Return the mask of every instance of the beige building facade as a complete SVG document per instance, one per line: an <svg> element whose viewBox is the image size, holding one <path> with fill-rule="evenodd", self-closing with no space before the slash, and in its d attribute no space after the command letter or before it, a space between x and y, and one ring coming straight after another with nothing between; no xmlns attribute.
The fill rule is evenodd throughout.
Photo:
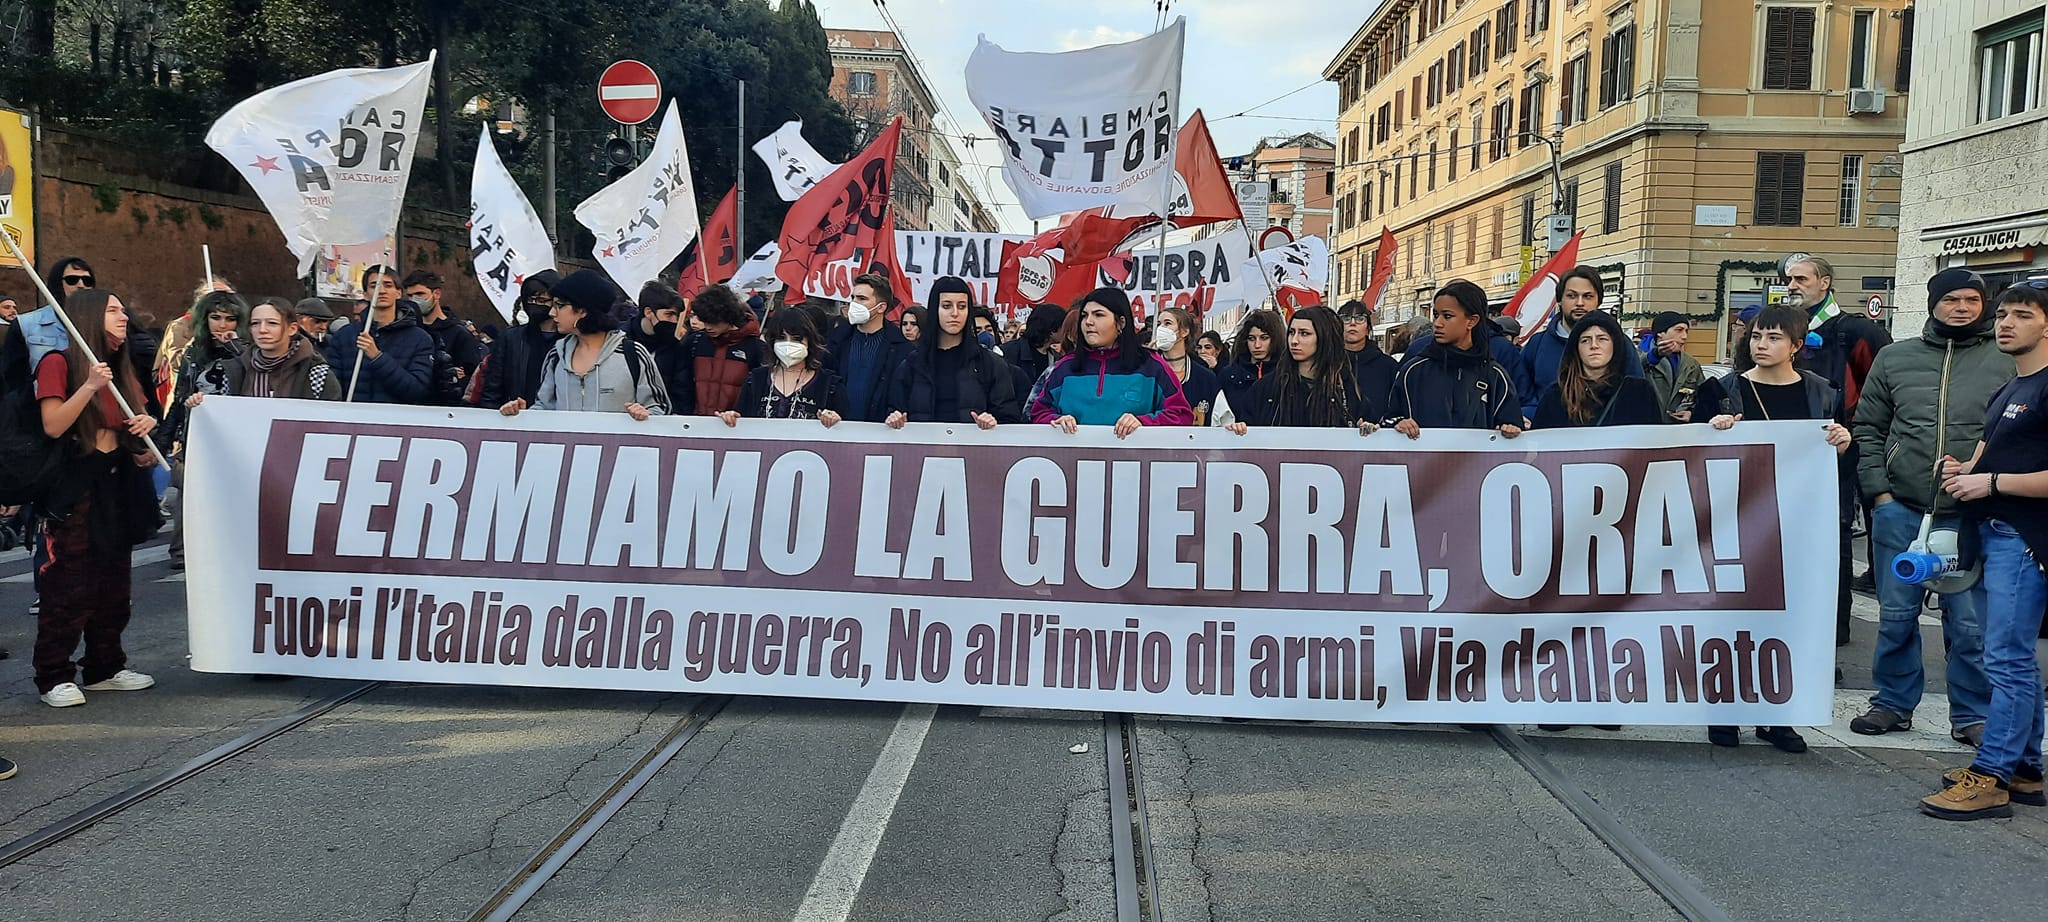
<svg viewBox="0 0 2048 922"><path fill-rule="evenodd" d="M1913 57L1919 63L1916 89L1923 97L1944 99L1949 104L1916 108L1909 117L1903 150L1905 167L1898 269L1901 296L1893 330L1917 330L1926 316L1925 281L1942 268L1964 266L1983 274L1996 291L2022 279L2048 275L2048 154L2048 101L2042 97L2044 10L2041 0L1943 0L1921 4L1916 23Z"/></svg>
<svg viewBox="0 0 2048 922"><path fill-rule="evenodd" d="M1768 298L1782 254L1807 250L1834 261L1837 296L1847 305L1892 295L1906 98L1899 76L1911 67L1900 40L1911 29L1909 0L1427 0L1385 0L1324 70L1339 87L1338 170L1334 193L1332 293L1339 302L1364 293L1382 226L1394 232L1400 248L1382 307L1382 327L1419 315L1434 289L1455 278L1472 279L1503 303L1548 255L1552 214L1564 214L1583 236L1578 262L1603 269L1611 306L1632 326L1668 309L1693 317L1693 352L1705 359L1726 355L1726 322L1732 311Z"/></svg>

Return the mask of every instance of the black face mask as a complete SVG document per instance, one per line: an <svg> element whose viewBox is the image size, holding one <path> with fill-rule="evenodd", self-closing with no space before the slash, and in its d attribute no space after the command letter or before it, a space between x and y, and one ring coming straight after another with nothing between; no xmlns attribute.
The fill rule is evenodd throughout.
<svg viewBox="0 0 2048 922"><path fill-rule="evenodd" d="M1936 335L1944 339L1958 341L1987 335L1991 332L1994 321L1993 311L1987 303L1976 319L1969 324L1955 325L1944 323L1930 315L1930 325Z"/></svg>

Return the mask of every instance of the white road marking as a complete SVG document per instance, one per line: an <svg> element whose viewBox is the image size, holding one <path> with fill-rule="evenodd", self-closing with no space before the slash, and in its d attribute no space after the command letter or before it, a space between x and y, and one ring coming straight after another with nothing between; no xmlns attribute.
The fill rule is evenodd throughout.
<svg viewBox="0 0 2048 922"><path fill-rule="evenodd" d="M834 839L795 916L796 922L843 922L850 917L855 901L935 716L935 705L907 704Z"/></svg>

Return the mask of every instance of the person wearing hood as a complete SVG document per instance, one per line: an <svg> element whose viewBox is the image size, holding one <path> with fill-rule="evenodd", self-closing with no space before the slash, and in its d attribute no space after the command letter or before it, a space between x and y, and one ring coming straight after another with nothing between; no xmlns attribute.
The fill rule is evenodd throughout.
<svg viewBox="0 0 2048 922"><path fill-rule="evenodd" d="M1144 426L1191 426L1194 416L1177 378L1161 357L1143 347L1136 332L1128 295L1119 288L1103 287L1086 294L1079 309L1080 348L1056 362L1034 388L1029 407L1032 422L1050 424L1072 435L1080 425L1110 425L1121 440Z"/></svg>
<svg viewBox="0 0 2048 922"><path fill-rule="evenodd" d="M372 266L363 273L364 290L378 292L376 303L365 312L364 327L353 337L334 337L330 343L328 362L340 376L345 400L354 402L429 405L432 398L432 376L436 344L433 338L420 324L416 306L409 301L400 302L397 274L385 266ZM383 276L380 290L377 276Z"/></svg>
<svg viewBox="0 0 2048 922"><path fill-rule="evenodd" d="M1252 391L1256 384L1272 371L1279 356L1284 350L1287 336L1286 323L1278 311L1254 308L1248 311L1240 325L1232 351L1234 361L1218 374L1223 406L1232 408L1252 405Z"/></svg>
<svg viewBox="0 0 2048 922"><path fill-rule="evenodd" d="M1521 434L1524 419L1510 372L1490 351L1489 330L1495 328L1486 315L1486 294L1477 284L1457 279L1437 291L1432 302L1432 340L1421 349L1411 349L1397 374L1389 395L1388 419L1402 433L1415 439L1423 428L1494 429L1510 439Z"/></svg>
<svg viewBox="0 0 2048 922"><path fill-rule="evenodd" d="M461 401L455 396L463 392L485 358L485 350L467 324L448 313L442 301L443 278L437 273L423 269L417 269L407 274L403 284L404 296L419 306L421 326L433 337L438 350L448 356L447 363L453 367L455 380L439 402L460 406Z"/></svg>
<svg viewBox="0 0 2048 922"><path fill-rule="evenodd" d="M1338 315L1320 304L1296 309L1289 321L1286 352L1278 367L1254 386L1249 404L1234 409L1238 419L1225 427L1242 436L1252 426L1356 428L1365 436L1378 430L1379 409L1361 389Z"/></svg>
<svg viewBox="0 0 2048 922"><path fill-rule="evenodd" d="M1685 349L1690 330L1690 323L1683 314L1668 311L1658 314L1652 324L1650 338L1646 343L1644 357L1645 375L1654 390L1665 421L1689 422L1691 407L1697 390L1705 377L1702 367Z"/></svg>
<svg viewBox="0 0 2048 922"><path fill-rule="evenodd" d="M767 347L759 338L760 322L732 289L723 285L711 285L699 292L692 304L692 316L702 324L702 329L689 333L675 349L665 351L661 361L667 364L664 374L674 415L713 415L737 408L740 392L752 371L764 364Z"/></svg>
<svg viewBox="0 0 2048 922"><path fill-rule="evenodd" d="M1853 732L1870 736L1909 729L1926 684L1919 624L1924 588L1901 581L1889 563L1917 539L1923 516L1932 511L1935 528L1960 528L1959 503L1940 489L1937 461L1944 456L1966 457L1983 436L1985 411L1994 395L2016 376L2014 359L2000 351L1992 333L1992 317L1985 280L1966 268L1950 268L1936 274L1928 284L1929 315L1919 338L1897 340L1876 354L1851 426L1857 445L1857 478L1862 497L1871 504L1870 528L1875 550L1872 569L1881 614L1871 672L1875 688L1868 710L1849 724ZM1983 669L1982 583L1960 593L1939 593L1947 665L1946 680L1952 737L1972 745L1981 739L1991 690Z"/></svg>
<svg viewBox="0 0 2048 922"><path fill-rule="evenodd" d="M1575 348L1564 355L1558 367L1557 378L1546 387L1532 416L1532 428L1539 429L1659 424L1666 421L1649 380L1627 375L1621 356L1631 350L1629 337L1616 319L1602 311L1586 311L1570 332Z"/></svg>
<svg viewBox="0 0 2048 922"><path fill-rule="evenodd" d="M1057 336L1065 320L1067 311L1056 304L1041 304L1033 307L1027 317L1020 336L1004 345L1003 350L1006 358L1029 378L1033 386L1058 357Z"/></svg>
<svg viewBox="0 0 2048 922"><path fill-rule="evenodd" d="M983 429L1024 421L1013 368L998 353L982 344L970 330L974 311L971 288L961 277L945 276L934 280L928 293L927 313L932 322L916 347L894 373L889 388L889 412L883 421L894 429L908 422L972 423Z"/></svg>
<svg viewBox="0 0 2048 922"><path fill-rule="evenodd" d="M1159 310L1151 327L1151 346L1174 373L1193 412L1193 426L1217 425L1228 408L1221 406L1219 378L1194 355L1194 338L1200 325L1191 312L1177 307Z"/></svg>
<svg viewBox="0 0 2048 922"><path fill-rule="evenodd" d="M1597 268L1582 265L1573 268L1560 279L1557 304L1547 324L1522 344L1519 361L1515 367L1517 392L1522 396L1524 416L1533 419L1538 403L1547 387L1558 380L1558 366L1573 344L1572 330L1589 312L1600 310L1604 294L1604 282ZM1632 347L1620 348L1616 357L1624 374L1634 377L1643 377L1640 354Z"/></svg>
<svg viewBox="0 0 2048 922"><path fill-rule="evenodd" d="M851 286L851 299L846 306L845 322L826 333L826 366L842 378L847 388L848 418L856 421L881 422L889 415L890 385L897 368L912 354L912 344L887 316L897 306L896 296L885 275L870 272L856 277Z"/></svg>
<svg viewBox="0 0 2048 922"><path fill-rule="evenodd" d="M557 329L566 331L542 360L538 393L530 405L533 409L624 412L637 421L669 413L669 397L653 356L643 347L629 341L611 311L617 289L596 270L584 269L570 275L552 289L556 303L553 314ZM528 401L516 397L500 406L502 415L513 416L529 407Z"/></svg>
<svg viewBox="0 0 2048 922"><path fill-rule="evenodd" d="M1362 302L1355 299L1345 302L1336 312L1343 325L1343 344L1352 364L1352 373L1358 382L1360 391L1376 408L1385 408L1399 363L1380 349L1373 337L1374 318L1369 308Z"/></svg>
<svg viewBox="0 0 2048 922"><path fill-rule="evenodd" d="M820 338L810 312L798 307L785 307L770 314L764 326L763 339L770 344L774 363L753 370L741 392L738 408L717 414L731 428L742 418L791 419L816 419L829 429L842 420L845 409L845 388L838 376L824 366Z"/></svg>
<svg viewBox="0 0 2048 922"><path fill-rule="evenodd" d="M554 297L551 291L562 279L554 269L547 269L529 276L522 282L520 294L515 304L515 316L524 319L494 340L482 373L483 386L478 403L485 407L499 406L513 399L521 399L531 405L538 396L541 363L561 335L553 319Z"/></svg>

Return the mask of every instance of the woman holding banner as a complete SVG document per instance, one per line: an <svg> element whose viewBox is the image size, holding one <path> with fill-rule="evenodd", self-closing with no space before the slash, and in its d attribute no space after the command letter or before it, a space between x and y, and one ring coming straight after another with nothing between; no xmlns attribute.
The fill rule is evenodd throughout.
<svg viewBox="0 0 2048 922"><path fill-rule="evenodd" d="M890 380L886 425L899 429L907 422L973 423L985 431L1001 423L1015 423L1023 420L1013 369L1001 354L981 345L968 330L973 311L971 287L961 278L946 275L934 281L928 294L927 314L931 324Z"/></svg>
<svg viewBox="0 0 2048 922"><path fill-rule="evenodd" d="M1235 361L1220 372L1219 382L1224 404L1229 407L1250 406L1253 402L1251 393L1254 386L1272 370L1287 335L1285 322L1278 311L1252 308L1241 323L1231 352Z"/></svg>
<svg viewBox="0 0 2048 922"><path fill-rule="evenodd" d="M770 345L774 360L772 364L755 369L743 385L737 409L717 414L731 428L741 418L816 419L828 428L838 423L846 409L845 383L836 373L824 367L820 338L808 311L795 307L786 307L769 314L762 335Z"/></svg>
<svg viewBox="0 0 2048 922"><path fill-rule="evenodd" d="M1568 338L1572 345L1558 360L1558 378L1544 389L1532 418L1533 429L1659 424L1663 421L1654 390L1645 379L1628 375L1620 351L1631 348L1628 337L1618 321L1603 311L1591 310L1570 328Z"/></svg>
<svg viewBox="0 0 2048 922"><path fill-rule="evenodd" d="M565 334L543 358L538 393L532 407L546 410L561 409L625 413L638 422L669 413L669 398L659 369L646 349L629 341L610 312L614 290L609 282L594 270L584 269L564 279L553 289L555 326ZM513 416L528 407L527 401L516 398L501 406L502 415Z"/></svg>
<svg viewBox="0 0 2048 922"><path fill-rule="evenodd" d="M1461 278L1436 291L1431 317L1432 340L1420 350L1411 349L1394 381L1387 412L1395 427L1413 440L1425 428L1493 429L1509 439L1521 434L1522 412L1510 374L1489 352L1486 296L1482 288Z"/></svg>
<svg viewBox="0 0 2048 922"><path fill-rule="evenodd" d="M131 613L131 549L159 526L149 467L156 460L142 439L156 428L156 419L144 414L122 419L112 389L117 389L132 408L149 406L141 364L123 348L129 334L127 313L119 299L104 290L84 289L69 294L63 308L77 334L66 350L47 354L36 367L35 391L44 432L77 458L40 510L45 522L41 538L48 559L39 569L42 593L34 652L35 680L43 703L60 708L84 704L86 691L133 691L153 686L153 677L129 670L121 641ZM85 654L75 665L71 656L83 638ZM90 362L85 344L108 362Z"/></svg>
<svg viewBox="0 0 2048 922"><path fill-rule="evenodd" d="M1289 322L1286 357L1279 368L1253 387L1249 404L1237 410L1240 421L1227 425L1232 432L1243 436L1251 425L1289 427L1357 427L1363 436L1377 431L1378 411L1363 394L1343 342L1342 328L1334 311L1319 305L1297 309Z"/></svg>
<svg viewBox="0 0 2048 922"><path fill-rule="evenodd" d="M1190 426L1193 414L1177 378L1162 359L1142 347L1136 334L1128 295L1120 289L1104 287L1087 294L1078 312L1079 349L1053 365L1035 388L1030 408L1032 422L1049 423L1070 434L1083 425L1113 425L1116 437L1125 438L1147 425Z"/></svg>
<svg viewBox="0 0 2048 922"><path fill-rule="evenodd" d="M1215 374L1193 354L1194 336L1200 326L1191 312L1176 307L1158 311L1152 327L1152 347L1166 363L1179 381L1193 413L1193 424L1199 426L1210 425L1225 409L1219 405L1220 383Z"/></svg>

